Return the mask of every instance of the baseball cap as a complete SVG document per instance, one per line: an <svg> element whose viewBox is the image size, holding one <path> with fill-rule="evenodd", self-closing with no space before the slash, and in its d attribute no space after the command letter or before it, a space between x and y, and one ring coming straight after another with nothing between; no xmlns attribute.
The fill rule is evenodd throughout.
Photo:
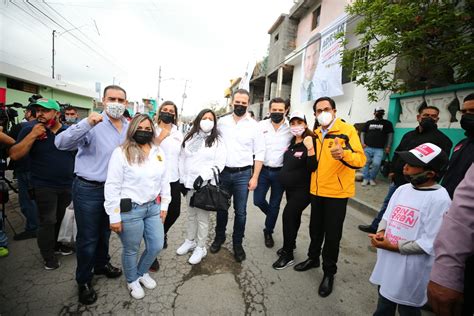
<svg viewBox="0 0 474 316"><path fill-rule="evenodd" d="M437 145L430 143L424 143L408 151L403 151L397 152L401 158L403 160L407 163L412 166L419 167L428 167L428 168L438 172L444 170L444 169L448 162L448 158L447 154L443 151Z"/></svg>
<svg viewBox="0 0 474 316"><path fill-rule="evenodd" d="M289 120L291 121L292 119L297 118L303 120L305 122L306 122L306 118L303 112L299 111L295 111L291 113L290 118Z"/></svg>
<svg viewBox="0 0 474 316"><path fill-rule="evenodd" d="M60 111L60 109L59 105L56 100L53 99L41 98L32 103L31 106L40 106L48 109L52 109L58 111Z"/></svg>
<svg viewBox="0 0 474 316"><path fill-rule="evenodd" d="M374 112L378 112L381 111L385 112L385 109L384 108L379 106L380 107L376 107L374 111Z"/></svg>

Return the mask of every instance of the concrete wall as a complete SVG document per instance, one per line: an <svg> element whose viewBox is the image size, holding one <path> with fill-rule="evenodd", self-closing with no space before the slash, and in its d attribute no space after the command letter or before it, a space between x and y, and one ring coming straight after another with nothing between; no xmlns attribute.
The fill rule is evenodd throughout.
<svg viewBox="0 0 474 316"><path fill-rule="evenodd" d="M268 60L267 73L268 74L276 70L280 64L289 53L295 49L295 40L296 36L297 24L295 21L291 20L286 16L284 20L270 35L269 56ZM278 41L275 41L276 34L278 34Z"/></svg>

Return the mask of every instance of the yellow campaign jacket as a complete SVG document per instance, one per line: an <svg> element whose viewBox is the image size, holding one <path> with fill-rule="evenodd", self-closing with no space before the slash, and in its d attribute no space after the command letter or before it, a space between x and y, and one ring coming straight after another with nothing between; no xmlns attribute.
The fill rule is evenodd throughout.
<svg viewBox="0 0 474 316"><path fill-rule="evenodd" d="M359 137L355 128L351 125L344 122L338 117L323 139L320 126L315 132L317 136L316 144L317 148L316 152L318 163L318 167L316 171L312 173L311 180L310 193L317 196L336 198L346 198L354 196L355 192L355 171L365 165L366 159ZM330 149L334 144L334 140L337 136L344 151L343 159L337 160L331 157Z"/></svg>

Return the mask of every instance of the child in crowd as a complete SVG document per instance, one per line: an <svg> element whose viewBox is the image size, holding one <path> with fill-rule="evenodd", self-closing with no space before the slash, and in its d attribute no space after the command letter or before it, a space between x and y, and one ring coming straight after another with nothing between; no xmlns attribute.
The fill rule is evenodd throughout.
<svg viewBox="0 0 474 316"><path fill-rule="evenodd" d="M421 315L420 307L428 301L426 292L430 273L434 258L433 243L443 221L443 214L447 212L451 202L450 198L446 190L437 184L448 161L448 156L437 146L431 143L425 143L409 151L399 152L400 157L406 162L403 172L409 183L401 186L396 190L390 201L376 234L369 234L373 246L377 248L377 261L369 281L379 286L379 295L377 308L374 315L394 315L397 307L400 315Z"/></svg>

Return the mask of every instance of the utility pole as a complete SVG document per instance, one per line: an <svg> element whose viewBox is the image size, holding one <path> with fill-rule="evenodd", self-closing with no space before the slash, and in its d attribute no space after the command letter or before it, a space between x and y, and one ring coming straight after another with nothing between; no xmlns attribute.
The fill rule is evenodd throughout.
<svg viewBox="0 0 474 316"><path fill-rule="evenodd" d="M186 79L185 82L184 91L182 97L182 101L180 113L180 117L182 117L184 105L185 100L187 97L186 93L187 85L187 84L189 80Z"/></svg>
<svg viewBox="0 0 474 316"><path fill-rule="evenodd" d="M158 107L160 103L160 89L162 77L161 76L161 66L159 66L159 72L158 81L157 98L156 102L157 106Z"/></svg>
<svg viewBox="0 0 474 316"><path fill-rule="evenodd" d="M53 30L52 33L52 77L54 80L55 76L55 43L55 36L56 30Z"/></svg>

